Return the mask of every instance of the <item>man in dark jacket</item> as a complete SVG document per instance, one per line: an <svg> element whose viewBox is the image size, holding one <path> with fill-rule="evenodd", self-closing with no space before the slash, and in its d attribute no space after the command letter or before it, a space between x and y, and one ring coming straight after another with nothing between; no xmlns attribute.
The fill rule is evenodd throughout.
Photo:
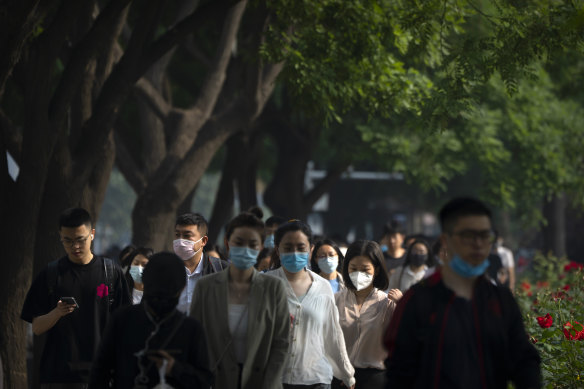
<svg viewBox="0 0 584 389"><path fill-rule="evenodd" d="M90 388L100 389L110 387L123 389L132 388L151 388L164 381L173 388L195 388L208 389L214 378L209 368L208 351L202 325L195 319L187 317L176 309L180 294L186 283L183 262L173 253L157 253L151 257L143 272L144 294L141 304L126 307L118 311L109 322L92 369Z"/></svg>
<svg viewBox="0 0 584 389"><path fill-rule="evenodd" d="M177 309L185 314L189 314L193 293L196 283L202 276L220 271L227 267L228 263L218 258L209 257L203 250L208 241L207 233L208 231L208 224L205 218L201 215L197 213L186 213L177 217L175 224L175 239L173 242L173 248L176 255L183 260L187 278L186 286L181 294Z"/></svg>
<svg viewBox="0 0 584 389"><path fill-rule="evenodd" d="M449 202L440 212L442 232L440 239L446 253L443 266L434 275L411 288L399 302L385 337L385 343L390 353L386 362L388 383L387 388L457 388L506 389L508 381L512 381L518 389L537 388L541 387L540 359L536 350L530 342L524 328L521 313L509 289L495 285L483 275L489 266L488 256L495 237L491 224L491 213L480 201L469 198L459 198Z"/></svg>

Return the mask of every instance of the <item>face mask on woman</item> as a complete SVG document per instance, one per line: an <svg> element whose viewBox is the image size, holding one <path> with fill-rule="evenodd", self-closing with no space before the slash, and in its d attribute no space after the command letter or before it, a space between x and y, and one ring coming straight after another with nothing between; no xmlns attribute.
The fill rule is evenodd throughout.
<svg viewBox="0 0 584 389"><path fill-rule="evenodd" d="M229 257L233 265L237 268L241 270L245 270L255 265L259 251L248 247L230 247L229 253Z"/></svg>
<svg viewBox="0 0 584 389"><path fill-rule="evenodd" d="M357 291L359 291L365 289L371 285L373 281L373 275L369 273L356 271L351 273L350 272L349 276L351 280Z"/></svg>
<svg viewBox="0 0 584 389"><path fill-rule="evenodd" d="M332 273L337 269L339 261L338 260L338 256L330 256L332 257L327 257L319 259L318 261L318 265L321 271L326 274L330 274Z"/></svg>
<svg viewBox="0 0 584 389"><path fill-rule="evenodd" d="M129 273L135 283L142 283L142 276L144 268L143 267L138 265L139 266L132 265L131 267L130 265Z"/></svg>
<svg viewBox="0 0 584 389"><path fill-rule="evenodd" d="M290 253L283 253L280 258L282 266L288 271L292 273L296 273L303 269L307 265L309 253L307 252L292 252Z"/></svg>
<svg viewBox="0 0 584 389"><path fill-rule="evenodd" d="M410 254L409 257L409 264L415 267L418 267L423 265L426 261L427 255L425 254Z"/></svg>

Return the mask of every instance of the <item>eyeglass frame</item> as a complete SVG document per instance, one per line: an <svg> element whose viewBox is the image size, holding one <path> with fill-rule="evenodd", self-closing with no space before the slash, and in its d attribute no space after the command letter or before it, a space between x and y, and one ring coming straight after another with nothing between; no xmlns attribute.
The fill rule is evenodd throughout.
<svg viewBox="0 0 584 389"><path fill-rule="evenodd" d="M461 231L453 232L449 235L460 237L461 242L466 245L470 245L478 241L479 243L483 244L487 244L491 245L495 243L498 235L496 231L491 229L489 230L478 230L466 229Z"/></svg>
<svg viewBox="0 0 584 389"><path fill-rule="evenodd" d="M60 239L60 240L64 247L72 248L78 245L81 247L85 244L86 244L87 240L91 237L92 233L90 233L84 238L78 238L73 240L67 239Z"/></svg>

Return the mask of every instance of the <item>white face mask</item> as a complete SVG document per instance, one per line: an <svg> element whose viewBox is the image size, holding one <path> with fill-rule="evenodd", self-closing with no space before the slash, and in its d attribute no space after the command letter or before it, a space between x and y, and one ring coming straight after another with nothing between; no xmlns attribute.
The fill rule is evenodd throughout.
<svg viewBox="0 0 584 389"><path fill-rule="evenodd" d="M357 271L349 274L349 276L351 280L357 291L363 290L371 285L373 281L373 275L368 273L362 272L357 272Z"/></svg>
<svg viewBox="0 0 584 389"><path fill-rule="evenodd" d="M186 261L193 257L203 248L202 246L196 251L193 250L194 245L202 240L203 236L200 239L194 242L189 240L183 239L177 239L173 241L173 248L176 255L180 257L184 261Z"/></svg>

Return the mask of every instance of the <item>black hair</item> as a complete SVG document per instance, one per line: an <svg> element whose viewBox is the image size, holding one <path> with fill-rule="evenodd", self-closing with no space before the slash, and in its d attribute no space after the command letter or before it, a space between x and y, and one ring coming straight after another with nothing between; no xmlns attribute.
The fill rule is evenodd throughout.
<svg viewBox="0 0 584 389"><path fill-rule="evenodd" d="M62 212L59 218L59 228L64 227L73 228L85 225L91 230L93 224L91 216L88 211L82 208L69 208Z"/></svg>
<svg viewBox="0 0 584 389"><path fill-rule="evenodd" d="M133 244L130 244L128 245L122 249L118 255L118 260L121 266L123 266L124 258L137 248L138 247Z"/></svg>
<svg viewBox="0 0 584 389"><path fill-rule="evenodd" d="M370 259L375 269L375 274L373 278L373 286L380 290L386 290L389 284L389 280L383 254L378 243L374 241L364 240L357 240L348 247L343 264L342 273L345 284L349 289L355 291L356 289L349 276L348 268L351 260L352 259L359 256L364 256Z"/></svg>
<svg viewBox="0 0 584 389"><path fill-rule="evenodd" d="M309 225L297 219L293 219L280 225L276 231L274 237L275 247L277 248L282 240L285 234L289 232L300 231L306 236L309 242L309 245L312 245L313 237L312 231ZM279 250L275 250L272 256L272 265L274 269L280 267L281 265Z"/></svg>
<svg viewBox="0 0 584 389"><path fill-rule="evenodd" d="M243 227L248 227L256 230L260 235L262 243L265 237L265 226L261 218L263 217L263 213L259 207L252 207L249 211L243 212L238 215L229 222L226 227L225 235L225 239L228 240L236 228Z"/></svg>
<svg viewBox="0 0 584 389"><path fill-rule="evenodd" d="M428 268L435 266L435 262L433 253L430 247L426 241L422 239L416 239L407 249L405 258L400 274L398 281L398 288L401 286L401 282L403 274L406 268L410 263L410 256L413 249L415 245L420 244L426 247L427 250L426 259L424 263Z"/></svg>
<svg viewBox="0 0 584 389"><path fill-rule="evenodd" d="M275 215L273 215L266 220L265 223L266 226L278 225L278 226L286 222L286 219L282 217Z"/></svg>
<svg viewBox="0 0 584 389"><path fill-rule="evenodd" d="M275 233L275 246L278 247L282 239L286 233L296 231L301 231L307 238L310 244L312 245L313 237L312 231L309 225L297 219L293 219L279 226Z"/></svg>
<svg viewBox="0 0 584 389"><path fill-rule="evenodd" d="M455 225L459 218L467 216L487 216L491 221L492 219L491 212L484 203L474 198L468 197L462 197L453 199L443 206L439 214L439 217L442 231L445 232L452 233Z"/></svg>
<svg viewBox="0 0 584 389"><path fill-rule="evenodd" d="M202 215L198 213L190 213L190 212L178 216L176 220L175 225L186 226L193 225L197 226L198 231L202 236L206 236L208 232L208 223L206 219Z"/></svg>
<svg viewBox="0 0 584 389"><path fill-rule="evenodd" d="M210 245L208 244L203 247L203 252L208 254L211 251L215 251L218 253L219 257L219 259L226 260L228 260L227 259L222 249L221 249L219 245Z"/></svg>
<svg viewBox="0 0 584 389"><path fill-rule="evenodd" d="M384 225L383 228L383 236L389 236L397 234L404 234L405 230L399 221L393 220Z"/></svg>
<svg viewBox="0 0 584 389"><path fill-rule="evenodd" d="M175 253L165 252L153 254L143 272L144 295L159 296L163 296L168 297L175 296L186 286L186 275L183 261Z"/></svg>
<svg viewBox="0 0 584 389"><path fill-rule="evenodd" d="M338 256L339 260L338 265L336 270L340 273L342 270L342 266L344 257L337 244L333 240L329 239L324 239L318 241L314 246L310 260L311 268L313 272L319 274L321 271L318 265L317 253L320 247L324 245L329 245L334 249Z"/></svg>
<svg viewBox="0 0 584 389"><path fill-rule="evenodd" d="M131 296L134 285L134 281L132 277L129 272L130 271L130 267L135 257L139 255L144 255L142 256L146 257L149 261L154 253L152 249L143 247L138 247L133 250L122 262L122 267L126 267L125 275L130 293Z"/></svg>
<svg viewBox="0 0 584 389"><path fill-rule="evenodd" d="M274 248L264 247L259 253L257 257L256 264L253 266L257 269L260 263L263 259L267 257L271 257L274 251ZM269 262L271 262L270 265L272 265L272 261Z"/></svg>

